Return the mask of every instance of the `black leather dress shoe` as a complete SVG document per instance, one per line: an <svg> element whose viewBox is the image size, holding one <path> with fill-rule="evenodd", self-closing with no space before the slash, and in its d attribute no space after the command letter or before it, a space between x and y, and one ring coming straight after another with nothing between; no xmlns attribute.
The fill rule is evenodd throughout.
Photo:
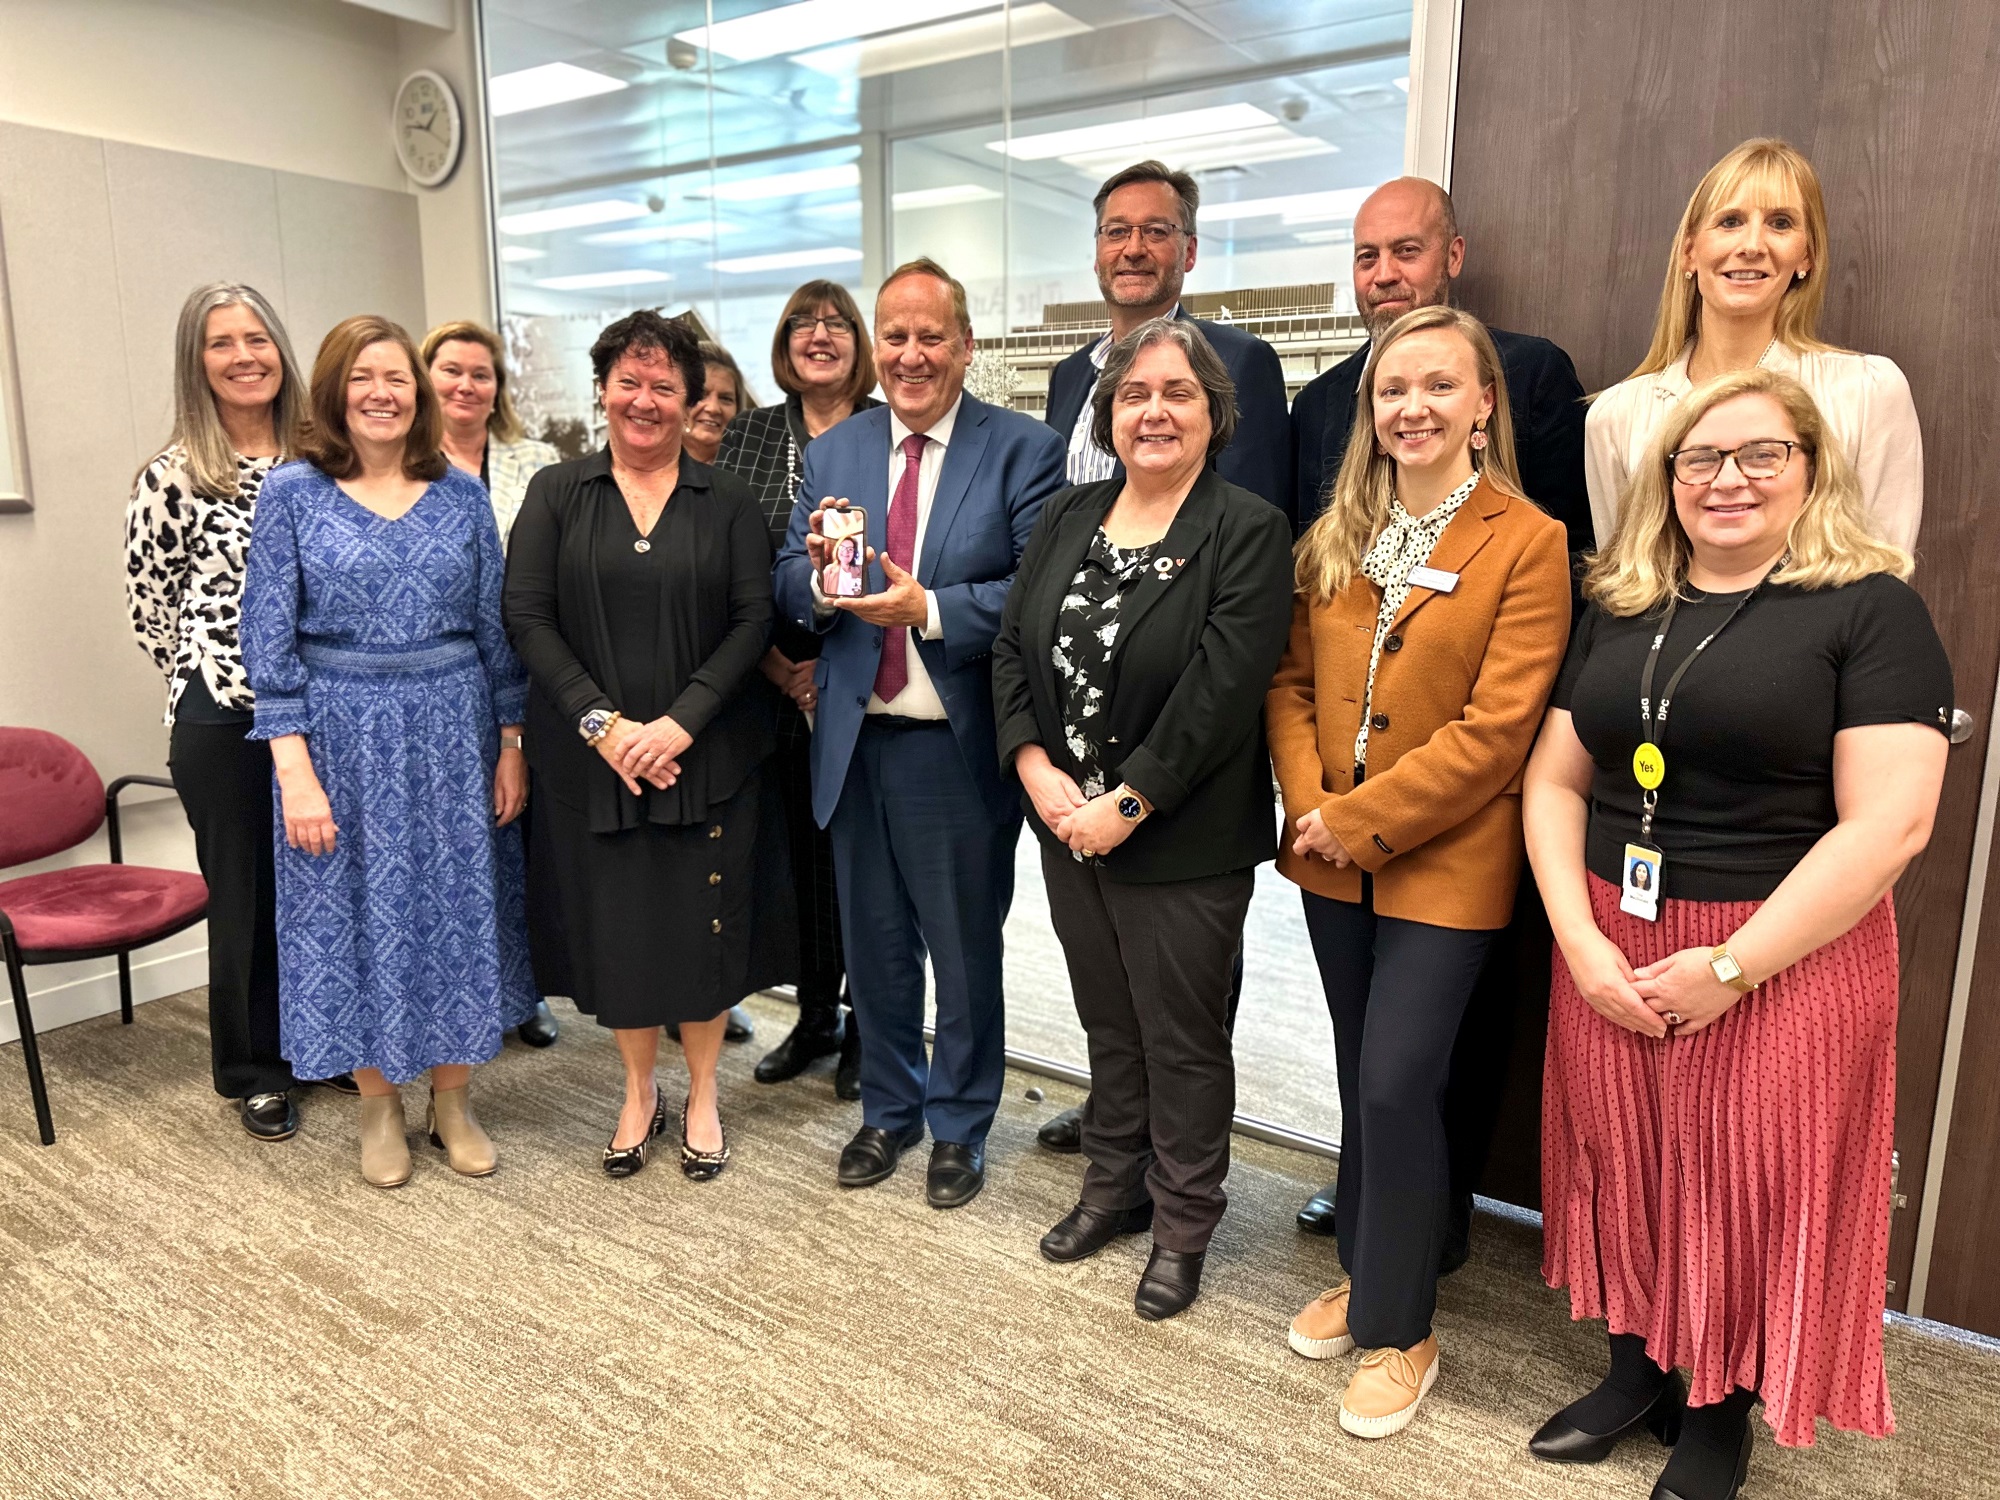
<svg viewBox="0 0 2000 1500"><path fill-rule="evenodd" d="M1149 1231L1153 1217L1153 1204L1149 1201L1134 1208L1121 1210L1107 1210L1080 1202L1040 1240L1040 1251L1046 1259L1060 1264L1078 1261L1093 1255L1117 1237Z"/></svg>
<svg viewBox="0 0 2000 1500"><path fill-rule="evenodd" d="M846 1101L858 1101L861 1097L861 1053L858 1029L854 1016L850 1013L847 1020L835 1077L835 1093L837 1098Z"/></svg>
<svg viewBox="0 0 2000 1500"><path fill-rule="evenodd" d="M1754 1445L1754 1434L1751 1424L1746 1422L1741 1441L1734 1479L1726 1491L1714 1494L1691 1492L1685 1493L1669 1485L1664 1472L1651 1491L1650 1500L1736 1500L1747 1477L1747 1472Z"/></svg>
<svg viewBox="0 0 2000 1500"><path fill-rule="evenodd" d="M755 1025L753 1019L744 1007L738 1005L730 1008L724 1034L725 1042L738 1043L751 1040L755 1033Z"/></svg>
<svg viewBox="0 0 2000 1500"><path fill-rule="evenodd" d="M1535 1457L1551 1462L1585 1464L1602 1462L1623 1439L1642 1429L1649 1430L1663 1446L1672 1447L1678 1440L1685 1403L1685 1386L1678 1372L1669 1372L1656 1398L1624 1423L1606 1433L1587 1432L1570 1419L1570 1407L1553 1415L1529 1440L1528 1448Z"/></svg>
<svg viewBox="0 0 2000 1500"><path fill-rule="evenodd" d="M1330 1238L1336 1234L1335 1214L1336 1210L1336 1184L1330 1183L1311 1197L1297 1215L1297 1226L1301 1231Z"/></svg>
<svg viewBox="0 0 2000 1500"><path fill-rule="evenodd" d="M1059 1112L1044 1123L1037 1132L1037 1141L1044 1148L1060 1154L1075 1154L1081 1152L1081 1106Z"/></svg>
<svg viewBox="0 0 2000 1500"><path fill-rule="evenodd" d="M545 1048L554 1044L559 1038L559 1026L546 1001L540 1001L534 1013L516 1028L516 1034L521 1042L535 1048Z"/></svg>
<svg viewBox="0 0 2000 1500"><path fill-rule="evenodd" d="M240 1101L240 1120L247 1133L259 1140L275 1142L291 1138L298 1129L298 1114L288 1091L252 1095Z"/></svg>
<svg viewBox="0 0 2000 1500"><path fill-rule="evenodd" d="M358 1097L360 1090L350 1073L343 1073L318 1081L320 1086L351 1097Z"/></svg>
<svg viewBox="0 0 2000 1500"><path fill-rule="evenodd" d="M920 1122L901 1133L864 1125L851 1139L841 1153L838 1169L839 1184L846 1188L864 1187L883 1181L893 1174L903 1151L917 1145L923 1138L925 1126Z"/></svg>
<svg viewBox="0 0 2000 1500"><path fill-rule="evenodd" d="M984 1183L983 1147L949 1142L935 1142L926 1177L926 1198L932 1208L949 1209L962 1206L978 1194Z"/></svg>
<svg viewBox="0 0 2000 1500"><path fill-rule="evenodd" d="M841 1037L837 1024L833 1030L825 1030L818 1024L801 1020L783 1040L755 1064L754 1077L759 1083L774 1084L794 1079L816 1060L840 1051Z"/></svg>
<svg viewBox="0 0 2000 1500"><path fill-rule="evenodd" d="M1141 1318L1156 1321L1177 1315L1197 1298L1206 1252L1178 1252L1166 1249L1156 1244L1135 1293L1135 1310Z"/></svg>

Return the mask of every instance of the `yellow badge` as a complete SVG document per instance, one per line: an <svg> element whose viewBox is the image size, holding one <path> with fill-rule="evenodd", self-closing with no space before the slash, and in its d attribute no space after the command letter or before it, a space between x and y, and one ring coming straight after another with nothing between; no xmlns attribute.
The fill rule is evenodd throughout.
<svg viewBox="0 0 2000 1500"><path fill-rule="evenodd" d="M1633 768L1635 778L1641 787L1649 791L1657 789L1662 783L1664 776L1664 756L1656 745L1650 742L1644 742L1634 751Z"/></svg>

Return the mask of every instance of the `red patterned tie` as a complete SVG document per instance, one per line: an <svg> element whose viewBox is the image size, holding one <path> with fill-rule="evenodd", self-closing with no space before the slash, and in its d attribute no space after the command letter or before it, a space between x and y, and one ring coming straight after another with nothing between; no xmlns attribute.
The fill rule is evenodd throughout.
<svg viewBox="0 0 2000 1500"><path fill-rule="evenodd" d="M905 464L891 500L886 523L886 555L905 571L915 571L913 558L918 516L918 486L921 458L928 439L925 435L912 433L901 443ZM895 626L885 629L882 653L873 691L886 705L904 690L909 678L907 651L908 627Z"/></svg>

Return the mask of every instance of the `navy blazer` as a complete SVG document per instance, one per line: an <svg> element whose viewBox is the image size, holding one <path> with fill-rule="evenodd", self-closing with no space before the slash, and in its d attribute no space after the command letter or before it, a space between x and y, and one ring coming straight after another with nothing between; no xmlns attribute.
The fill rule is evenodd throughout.
<svg viewBox="0 0 2000 1500"><path fill-rule="evenodd" d="M1265 341L1238 327L1190 317L1222 360L1236 386L1238 425L1231 443L1216 459L1214 467L1224 479L1279 506L1298 528L1293 508L1294 487L1285 377L1278 355ZM1093 340L1064 359L1050 374L1047 420L1067 446L1083 404L1091 394L1099 374L1089 357L1098 340ZM1122 478L1122 464L1113 473Z"/></svg>
<svg viewBox="0 0 2000 1500"><path fill-rule="evenodd" d="M1565 526L1572 555L1595 546L1584 468L1585 395L1568 353L1547 339L1488 328L1500 356L1507 389L1521 483L1528 497ZM1371 346L1366 343L1339 364L1315 378L1301 392L1291 412L1296 471L1295 534L1301 533L1324 509L1324 491L1338 473L1354 420L1356 397Z"/></svg>
<svg viewBox="0 0 2000 1500"><path fill-rule="evenodd" d="M943 705L968 770L998 823L1020 816L1016 793L1002 782L997 756L989 660L1009 588L1044 501L1064 485L1064 443L1035 419L978 400L967 392L962 400L935 491L915 575L937 599L942 639L917 639L917 650ZM815 820L824 828L832 819L878 670L885 631L843 610L816 620L806 542L808 519L826 495L849 499L867 511L871 543L879 548L890 495L890 410L881 406L857 413L818 436L805 451L800 488L784 545L774 567L777 614L825 638L815 672L819 707L810 749ZM879 560L868 567L870 592L886 587Z"/></svg>

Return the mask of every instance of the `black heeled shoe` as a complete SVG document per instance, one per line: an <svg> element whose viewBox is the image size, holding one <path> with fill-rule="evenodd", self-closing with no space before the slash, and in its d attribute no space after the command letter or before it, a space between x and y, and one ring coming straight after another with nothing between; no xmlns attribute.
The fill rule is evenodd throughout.
<svg viewBox="0 0 2000 1500"><path fill-rule="evenodd" d="M628 1178L639 1172L647 1163L652 1141L664 1132L666 1121L663 1098L659 1097L656 1087L656 1106L646 1136L634 1146L623 1148L608 1143L603 1152L602 1165L605 1173L614 1178Z"/></svg>
<svg viewBox="0 0 2000 1500"><path fill-rule="evenodd" d="M1736 1500L1746 1479L1755 1440L1753 1424L1746 1420L1740 1441L1737 1462L1733 1480L1724 1494L1715 1496L1704 1495L1696 1491L1683 1492L1669 1485L1665 1471L1651 1490L1650 1500Z"/></svg>
<svg viewBox="0 0 2000 1500"><path fill-rule="evenodd" d="M711 1181L720 1175L730 1158L730 1150L718 1107L718 1129L722 1137L722 1144L716 1152L695 1151L688 1140L686 1123L688 1102L684 1101L681 1117L681 1167L684 1175L693 1181L702 1182Z"/></svg>
<svg viewBox="0 0 2000 1500"><path fill-rule="evenodd" d="M1685 1408L1685 1386L1678 1372L1667 1372L1660 1390L1651 1402L1622 1425L1606 1433L1589 1433L1569 1419L1570 1406L1550 1417L1528 1442L1529 1451L1539 1459L1559 1463L1592 1464L1604 1460L1622 1440L1644 1427L1665 1447L1672 1448L1678 1441Z"/></svg>

